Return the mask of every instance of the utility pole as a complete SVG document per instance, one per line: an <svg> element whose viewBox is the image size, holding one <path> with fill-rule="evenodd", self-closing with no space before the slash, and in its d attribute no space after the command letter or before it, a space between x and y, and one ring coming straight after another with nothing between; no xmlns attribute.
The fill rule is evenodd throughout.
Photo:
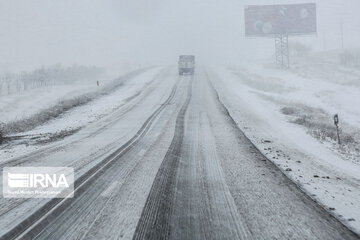
<svg viewBox="0 0 360 240"><path fill-rule="evenodd" d="M340 28L341 26L341 45L343 51L344 49L344 36L343 25L343 21L341 18Z"/></svg>

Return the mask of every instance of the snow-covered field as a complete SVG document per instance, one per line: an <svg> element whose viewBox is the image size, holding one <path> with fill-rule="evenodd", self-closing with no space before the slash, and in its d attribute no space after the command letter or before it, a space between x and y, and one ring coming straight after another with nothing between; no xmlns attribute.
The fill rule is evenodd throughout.
<svg viewBox="0 0 360 240"><path fill-rule="evenodd" d="M360 234L360 174L360 154L359 150L360 136L360 109L356 103L360 101L360 74L358 70L339 66L336 61L330 61L322 56L296 62L292 70L283 70L257 63L245 63L240 66L225 67L217 70L212 79L214 86L218 89L220 97L239 126L264 154L280 168L316 201L322 205L331 213L352 229ZM333 114L339 114L340 120L341 135L343 142L339 147L336 141L336 131L333 122ZM323 66L320 71L317 66ZM342 76L341 80L335 76Z"/></svg>
<svg viewBox="0 0 360 240"><path fill-rule="evenodd" d="M120 76L113 76L107 75L92 81L79 81L72 84L62 84L42 87L19 92L6 95L0 96L0 109L2 113L0 121L4 134L11 138L13 134L27 132L56 118L60 117L73 108L87 104L95 99L111 93L124 85L130 86L129 80L147 70L147 68L130 71Z"/></svg>
<svg viewBox="0 0 360 240"><path fill-rule="evenodd" d="M132 79L131 79L113 93L104 95L95 101L91 103L75 108L68 112L66 112L59 118L53 119L48 123L33 130L26 133L30 135L34 134L49 133L53 133L66 130L67 131L80 128L110 113L123 105L126 101L128 99L135 96L137 94L148 84L153 81L155 77L159 72L162 68L154 68L154 69L147 71Z"/></svg>
<svg viewBox="0 0 360 240"><path fill-rule="evenodd" d="M12 141L8 144L16 146L9 146L6 143L0 150L0 158L3 161L20 156L35 150L39 149L39 143L51 142L53 140L60 139L72 134L80 129L101 118L108 115L123 105L130 99L138 95L143 88L152 81L158 75L162 68L157 67L135 75L127 77L122 85L117 88L111 89L111 92L101 92L103 88L97 89L101 93L97 97L95 101L91 101L82 105L77 106L63 113L59 116L31 130L8 136L19 140ZM44 102L44 106L50 106L54 103L50 97L50 101ZM9 108L9 111L14 113L19 112L25 107L20 106L19 109L12 111ZM43 99L46 99L47 93L44 93ZM55 98L61 96L65 96L57 94ZM77 93L84 92L84 87L82 90ZM113 83L109 83L111 87ZM30 102L34 104L32 100Z"/></svg>
<svg viewBox="0 0 360 240"><path fill-rule="evenodd" d="M80 95L96 90L97 88L95 83L91 85L78 84L76 85L67 85L48 87L30 90L25 92L2 96L0 96L0 110L2 114L0 116L0 121L6 123L12 121L14 121L28 117L42 110L50 107L56 104L62 100L73 98Z"/></svg>
<svg viewBox="0 0 360 240"><path fill-rule="evenodd" d="M69 67L64 67L59 64L56 65L39 67L31 71L25 71L14 73L0 73L0 121L6 123L15 121L29 117L45 109L53 106L61 101L69 99L100 89L114 79L113 73L107 72L102 68L81 66L76 65ZM101 83L101 86L97 86L97 82Z"/></svg>

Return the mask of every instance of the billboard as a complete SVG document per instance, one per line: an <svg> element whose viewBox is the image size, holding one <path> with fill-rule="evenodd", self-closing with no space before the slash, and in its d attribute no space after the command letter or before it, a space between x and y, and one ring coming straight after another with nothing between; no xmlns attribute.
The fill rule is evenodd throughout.
<svg viewBox="0 0 360 240"><path fill-rule="evenodd" d="M315 34L317 30L316 5L315 3L308 3L304 4L275 5L250 5L245 8L245 36L249 37L260 36L272 36L276 34L302 35Z"/></svg>

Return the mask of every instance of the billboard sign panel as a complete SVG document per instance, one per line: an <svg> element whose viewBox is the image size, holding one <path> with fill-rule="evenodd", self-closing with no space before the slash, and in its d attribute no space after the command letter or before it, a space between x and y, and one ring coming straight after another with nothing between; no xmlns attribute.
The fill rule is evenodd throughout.
<svg viewBox="0 0 360 240"><path fill-rule="evenodd" d="M245 36L249 37L260 36L272 36L276 34L302 35L315 34L317 30L316 5L315 3L307 3L303 4L274 5L250 5L245 8Z"/></svg>

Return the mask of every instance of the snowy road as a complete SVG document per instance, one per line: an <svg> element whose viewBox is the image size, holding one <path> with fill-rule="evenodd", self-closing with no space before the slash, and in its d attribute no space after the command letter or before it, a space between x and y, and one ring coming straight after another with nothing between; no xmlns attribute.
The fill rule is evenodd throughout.
<svg viewBox="0 0 360 240"><path fill-rule="evenodd" d="M217 93L204 70L200 69L195 76L177 76L175 69L162 71L155 80L133 99L104 120L92 124L93 128L86 129L69 137L68 146L59 146L40 153L23 161L18 160L14 163L36 165L51 164L51 156L63 154L64 149L70 149L69 154L80 150L86 152L97 141L102 140L104 147L108 152L89 157L75 155L59 164L76 167L77 177L75 198L66 200L56 199L49 202L42 200L13 201L2 199L0 205L0 219L2 239L22 238L27 239L291 239L357 239L359 238L308 197L273 164L263 156L238 128L219 99ZM28 215L23 213L30 210Z"/></svg>

